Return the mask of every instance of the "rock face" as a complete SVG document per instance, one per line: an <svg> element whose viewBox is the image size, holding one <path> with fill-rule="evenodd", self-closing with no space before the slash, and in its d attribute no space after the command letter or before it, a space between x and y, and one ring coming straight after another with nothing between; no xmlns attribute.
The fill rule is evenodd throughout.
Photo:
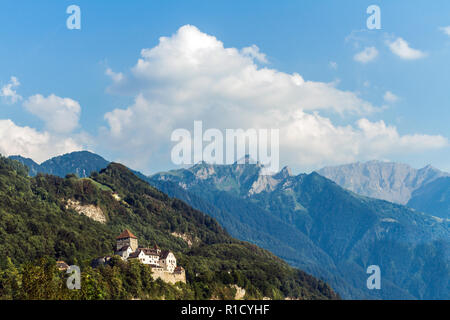
<svg viewBox="0 0 450 320"><path fill-rule="evenodd" d="M245 297L246 291L246 290L236 285L232 285L232 287L236 289L235 300L241 300Z"/></svg>
<svg viewBox="0 0 450 320"><path fill-rule="evenodd" d="M326 167L316 172L335 182L341 186L358 194L401 204L406 204L411 198L413 191L441 177L450 175L431 166L427 166L421 169L415 169L405 164L376 161L370 161L365 163L357 163L332 167Z"/></svg>
<svg viewBox="0 0 450 320"><path fill-rule="evenodd" d="M192 237L191 235L187 234L183 234L175 232L172 232L171 234L176 237L181 239L185 241L189 248L190 248L194 245L192 244L199 242L199 240Z"/></svg>
<svg viewBox="0 0 450 320"><path fill-rule="evenodd" d="M92 219L101 223L106 223L106 218L103 212L99 207L92 205L83 205L79 202L75 200L70 199L68 200L67 201L66 208L69 208L73 209L80 214L82 214Z"/></svg>

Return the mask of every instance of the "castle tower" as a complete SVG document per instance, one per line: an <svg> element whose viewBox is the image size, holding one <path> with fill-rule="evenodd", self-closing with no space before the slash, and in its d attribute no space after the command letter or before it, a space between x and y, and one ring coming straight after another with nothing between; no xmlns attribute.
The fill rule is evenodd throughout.
<svg viewBox="0 0 450 320"><path fill-rule="evenodd" d="M125 246L129 246L133 252L137 250L138 246L138 240L136 236L131 233L128 229L126 229L117 237L116 238L117 250L119 250Z"/></svg>

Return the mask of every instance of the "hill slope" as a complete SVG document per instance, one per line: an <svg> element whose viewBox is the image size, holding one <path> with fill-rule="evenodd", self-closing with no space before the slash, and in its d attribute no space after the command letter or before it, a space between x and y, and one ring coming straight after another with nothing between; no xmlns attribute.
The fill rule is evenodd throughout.
<svg viewBox="0 0 450 320"><path fill-rule="evenodd" d="M326 284L299 270L294 269L278 258L254 245L236 240L228 235L215 220L192 208L181 201L170 198L136 177L131 171L119 164L110 164L107 168L87 179L63 178L47 175L38 175L32 178L27 176L27 169L16 161L0 158L0 255L0 267L10 269L9 260L16 265L27 263L44 256L82 265L87 268L91 260L98 256L112 253L115 236L126 227L139 237L141 245L157 244L163 249L173 250L179 263L186 269L188 284L184 289L194 293L194 298L203 299L221 295L228 285L237 284L246 290L248 298L261 298L266 295L273 298L294 297L309 299L324 299L337 297ZM100 208L106 219L106 223L96 222L66 206L68 198L84 205L92 205ZM195 245L191 246L174 233L184 235L194 240ZM150 284L151 297L157 295L157 288ZM129 281L124 275L118 275L117 281ZM113 268L109 274L118 270Z"/></svg>
<svg viewBox="0 0 450 320"><path fill-rule="evenodd" d="M419 188L413 192L412 197L408 202L408 206L417 210L428 213L441 218L450 219L450 177L442 177L431 182Z"/></svg>

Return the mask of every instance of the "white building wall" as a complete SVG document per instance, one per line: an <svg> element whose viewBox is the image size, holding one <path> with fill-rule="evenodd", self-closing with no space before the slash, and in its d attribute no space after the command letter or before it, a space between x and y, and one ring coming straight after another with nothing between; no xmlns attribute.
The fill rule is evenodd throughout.
<svg viewBox="0 0 450 320"><path fill-rule="evenodd" d="M165 259L161 259L160 262L160 264L164 269L165 270L172 273L176 267L176 259L173 253L169 253Z"/></svg>

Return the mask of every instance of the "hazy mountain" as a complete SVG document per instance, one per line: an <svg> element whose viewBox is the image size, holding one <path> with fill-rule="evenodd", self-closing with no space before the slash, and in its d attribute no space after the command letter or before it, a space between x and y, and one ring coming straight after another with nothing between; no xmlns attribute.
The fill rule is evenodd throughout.
<svg viewBox="0 0 450 320"><path fill-rule="evenodd" d="M359 194L400 204L406 204L411 198L413 191L441 177L450 175L435 168L429 165L421 169L415 169L405 164L376 161L371 161L364 163L356 163L332 167L326 167L317 171L320 174L335 182L341 186L354 192Z"/></svg>
<svg viewBox="0 0 450 320"><path fill-rule="evenodd" d="M326 280L345 298L405 298L450 299L449 280L449 223L415 211L404 206L357 195L316 173L293 176L287 167L274 176L261 175L261 166L252 164L214 165L201 163L191 168L171 171L154 175L148 181L173 197L178 197L216 218L233 236L253 242L271 251L293 265L298 266ZM368 290L366 286L366 267L373 264L380 265L383 276L383 290ZM416 180L426 180L430 176L423 173L434 169L429 168L417 175Z"/></svg>
<svg viewBox="0 0 450 320"><path fill-rule="evenodd" d="M39 171L40 173L42 169L38 163L37 163L33 160L32 159L23 157L19 155L14 155L16 156L10 156L9 158L13 160L16 160L20 162L26 166L29 170L29 175L31 176L35 176Z"/></svg>
<svg viewBox="0 0 450 320"><path fill-rule="evenodd" d="M93 171L97 172L108 166L109 162L100 156L87 151L79 151L70 153L52 158L39 165L31 159L20 157L22 156L14 156L8 157L14 160L17 160L28 167L30 176L34 176L38 173L44 173L64 177L68 174L75 174L79 177L88 177Z"/></svg>
<svg viewBox="0 0 450 320"><path fill-rule="evenodd" d="M450 177L443 177L435 180L417 189L413 192L412 197L408 202L408 206L427 213L443 218L450 219Z"/></svg>

